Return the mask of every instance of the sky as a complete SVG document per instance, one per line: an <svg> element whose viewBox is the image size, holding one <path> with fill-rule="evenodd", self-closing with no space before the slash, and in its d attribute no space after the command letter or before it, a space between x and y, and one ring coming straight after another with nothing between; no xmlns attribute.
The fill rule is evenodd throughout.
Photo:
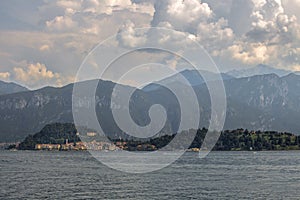
<svg viewBox="0 0 300 200"><path fill-rule="evenodd" d="M300 70L300 0L183 0L179 1L173 0L77 0L29 0L25 1L9 0L2 0L0 6L0 80L16 82L32 89L40 88L47 85L60 86L73 82L80 66L91 50L100 42L117 33L121 33L114 40L114 47L136 47L154 38L157 40L166 38L170 44L177 42L185 37L191 38L201 44L215 62L221 71L253 67L259 64L265 64L273 67L296 71ZM168 57L149 52L142 52L138 55L133 54L123 61L129 63L134 59L138 59L141 54L155 61L162 60L175 69L181 69L177 58L167 59ZM141 33L136 29L145 27L161 27L176 30L176 35L154 35L150 33ZM149 72L149 66L147 70L140 70L146 77ZM152 70L153 77L161 73L157 70ZM101 61L96 59L96 67Z"/></svg>

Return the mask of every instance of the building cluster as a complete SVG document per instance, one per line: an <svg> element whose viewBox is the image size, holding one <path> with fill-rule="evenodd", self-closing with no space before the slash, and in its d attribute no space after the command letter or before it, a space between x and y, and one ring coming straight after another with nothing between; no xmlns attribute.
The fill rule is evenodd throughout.
<svg viewBox="0 0 300 200"><path fill-rule="evenodd" d="M88 150L106 150L113 151L117 150L117 146L112 143L104 142L98 142L94 140L91 142L85 143Z"/></svg>
<svg viewBox="0 0 300 200"><path fill-rule="evenodd" d="M99 142L94 140L90 142L82 142L70 143L66 142L66 144L36 144L35 146L35 150L58 150L62 151L77 150L95 150L99 151L103 150L108 151L114 151L124 149L124 147L126 144L126 142L118 142L115 144L107 142Z"/></svg>
<svg viewBox="0 0 300 200"><path fill-rule="evenodd" d="M73 150L88 150L83 142L76 142L78 143L74 143L58 144L36 144L35 146L35 150L60 150L64 151Z"/></svg>

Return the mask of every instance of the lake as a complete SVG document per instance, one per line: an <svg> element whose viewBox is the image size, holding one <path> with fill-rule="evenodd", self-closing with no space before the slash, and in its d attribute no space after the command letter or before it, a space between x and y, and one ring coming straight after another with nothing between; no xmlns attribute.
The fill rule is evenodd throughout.
<svg viewBox="0 0 300 200"><path fill-rule="evenodd" d="M0 199L40 199L49 197L51 199L300 199L300 151L256 152L212 152L204 159L198 159L198 153L188 152L173 164L161 170L144 174L130 174L113 170L100 163L87 152L66 152L44 151L0 151L0 167L1 171L0 194Z"/></svg>

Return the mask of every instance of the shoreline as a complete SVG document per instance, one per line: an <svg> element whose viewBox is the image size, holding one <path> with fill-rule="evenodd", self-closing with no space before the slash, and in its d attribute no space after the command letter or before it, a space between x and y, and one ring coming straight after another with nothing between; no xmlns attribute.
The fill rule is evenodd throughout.
<svg viewBox="0 0 300 200"><path fill-rule="evenodd" d="M115 152L128 151L126 150L87 150L39 150L35 149L31 150L11 149L0 149L0 151L10 151L12 152L23 151L48 152L81 152L96 151L108 153L111 152ZM213 150L209 152L251 152L255 153L260 152L275 152L294 151L300 151L300 149L284 149L280 150ZM152 152L154 151L140 150L133 150L131 151L128 152ZM193 153L198 153L201 151L193 151L189 149L184 152ZM170 151L165 151L167 152L171 152L174 150L168 150Z"/></svg>

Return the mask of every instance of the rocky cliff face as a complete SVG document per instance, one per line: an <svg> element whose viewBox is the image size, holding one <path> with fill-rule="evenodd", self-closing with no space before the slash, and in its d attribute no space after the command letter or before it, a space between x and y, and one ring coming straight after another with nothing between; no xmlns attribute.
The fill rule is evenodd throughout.
<svg viewBox="0 0 300 200"><path fill-rule="evenodd" d="M300 89L300 84L296 83L300 81L300 76L292 74L282 77L280 77L274 74L269 74L267 75L261 75L245 78L235 79L225 82L227 96L229 104L228 117L228 128L232 128L233 121L237 120L241 123L240 127L245 127L253 129L264 129L286 131L291 131L297 133L300 131L300 127L297 122L300 116L300 104L299 106L300 97L299 93Z"/></svg>
<svg viewBox="0 0 300 200"><path fill-rule="evenodd" d="M71 97L72 87L68 86L62 88L51 88L49 87L38 90L0 96L0 113L1 111L0 120L0 132L2 141L17 141L21 139L25 136L38 130L42 128L46 124L50 122L72 122L71 103Z"/></svg>

